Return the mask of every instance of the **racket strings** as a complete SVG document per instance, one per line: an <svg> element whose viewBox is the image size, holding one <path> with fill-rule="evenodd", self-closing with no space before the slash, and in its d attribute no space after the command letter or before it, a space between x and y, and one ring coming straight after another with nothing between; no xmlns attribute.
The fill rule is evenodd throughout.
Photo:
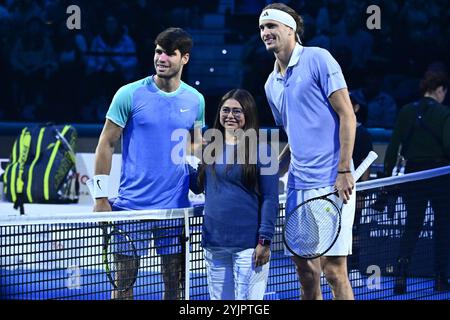
<svg viewBox="0 0 450 320"><path fill-rule="evenodd" d="M122 234L113 232L108 243L106 264L112 281L115 288L119 290L126 290L133 286L136 279L139 266L139 259L136 255L136 250L131 240Z"/></svg>
<svg viewBox="0 0 450 320"><path fill-rule="evenodd" d="M340 213L337 207L330 201L326 199L318 199L305 203L299 207L288 217L285 228L285 241L286 245L291 252L302 257L309 258L320 256L330 249L334 243L338 235L340 226Z"/></svg>

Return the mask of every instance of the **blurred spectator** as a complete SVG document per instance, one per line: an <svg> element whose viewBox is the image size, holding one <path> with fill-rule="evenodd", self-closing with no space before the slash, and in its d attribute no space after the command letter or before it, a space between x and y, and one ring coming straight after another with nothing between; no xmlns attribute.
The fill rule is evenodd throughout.
<svg viewBox="0 0 450 320"><path fill-rule="evenodd" d="M358 5L353 5L349 7L345 20L345 28L343 32L332 37L331 38L331 52L337 52L342 47L348 49L350 60L348 64L348 70L345 70L349 76L356 70L356 74L362 74L359 72L367 67L367 63L372 54L374 42L373 35L366 29L360 27L365 24L365 19L364 12ZM341 62L337 57L338 62Z"/></svg>
<svg viewBox="0 0 450 320"><path fill-rule="evenodd" d="M123 26L120 25L118 20L114 16L110 15L106 17L103 32L95 37L92 43L88 59L89 72L96 74L106 73L108 77L119 77L121 82L127 82L134 78L136 71L137 62L136 55L135 43L125 32Z"/></svg>
<svg viewBox="0 0 450 320"><path fill-rule="evenodd" d="M54 59L54 50L45 28L44 22L39 17L33 17L26 22L26 26L22 33L17 39L12 50L10 60L15 80L13 91L14 105L16 108L14 114L24 120L36 120L37 115L44 116L42 113L46 100L46 83L57 66ZM40 113L35 113L39 109Z"/></svg>
<svg viewBox="0 0 450 320"><path fill-rule="evenodd" d="M330 37L322 32L316 32L316 27L312 20L315 19L308 15L303 15L304 23L307 27L306 29L305 27L304 38L304 42L306 46L310 46L323 48L328 50L330 51L331 50L331 46Z"/></svg>
<svg viewBox="0 0 450 320"><path fill-rule="evenodd" d="M1 2L0 5L0 21L4 21L2 20L7 19L7 20L11 19L11 14L10 14L8 9L3 5L2 4Z"/></svg>
<svg viewBox="0 0 450 320"><path fill-rule="evenodd" d="M92 43L90 52L88 54L88 75L90 76L91 92L91 96L95 98L100 98L105 97L108 101L121 85L134 79L136 75L137 69L136 47L134 42L125 32L123 27L115 17L111 15L107 15L105 19L104 29L100 34L95 37ZM98 119L102 119L104 114L92 115ZM104 104L103 108L108 107Z"/></svg>
<svg viewBox="0 0 450 320"><path fill-rule="evenodd" d="M325 4L325 0L317 0L313 1L305 0L298 0L296 1L291 1L293 2L291 7L294 8L294 7L298 9L299 14L303 16L304 15L308 14L309 15L315 19L318 15L318 14L321 9Z"/></svg>
<svg viewBox="0 0 450 320"><path fill-rule="evenodd" d="M9 60L9 49L11 45L11 33L12 29L11 22L11 16L7 8L0 4L0 70L2 70L2 74L0 78L0 95L3 99L0 99L0 121L6 119L10 118L11 100L11 70Z"/></svg>
<svg viewBox="0 0 450 320"><path fill-rule="evenodd" d="M367 120L365 124L368 127L392 128L396 119L397 111L397 107L393 98L387 93L382 91L383 77L383 70L380 68L372 62L372 65L365 76L364 83L364 87L354 91L354 95L367 106Z"/></svg>
<svg viewBox="0 0 450 320"><path fill-rule="evenodd" d="M29 0L13 0L11 3L9 8L12 15L13 23L17 28L23 28L31 18L37 17L42 19L44 18L42 9L37 1Z"/></svg>
<svg viewBox="0 0 450 320"><path fill-rule="evenodd" d="M52 25L59 28L64 21L64 27L66 27L65 23L68 16L66 12L68 6L74 4L78 5L77 0L45 0L42 5L43 9L42 12L42 16L44 20L47 24Z"/></svg>
<svg viewBox="0 0 450 320"><path fill-rule="evenodd" d="M347 10L346 3L340 0L328 0L324 6L319 10L316 21L316 27L317 33L325 33L331 35L336 35L344 33L346 28L345 23L345 15Z"/></svg>
<svg viewBox="0 0 450 320"><path fill-rule="evenodd" d="M273 55L266 50L260 39L259 34L253 36L245 43L241 57L242 73L242 82L241 87L244 88L253 94L258 108L258 113L261 119L260 121L262 125L274 125L273 118L269 105L268 105L264 89L265 82L268 76L272 71L274 66L273 61Z"/></svg>
<svg viewBox="0 0 450 320"><path fill-rule="evenodd" d="M55 39L56 61L58 64L58 68L54 76L52 87L54 91L50 104L54 106L51 110L55 110L48 116L52 116L51 120L56 122L73 121L79 121L80 117L80 110L85 99L86 88L83 80L86 64L86 59L85 54L87 50L87 44L85 38L80 32L67 29L64 22L56 31Z"/></svg>
<svg viewBox="0 0 450 320"><path fill-rule="evenodd" d="M401 106L413 100L419 99L420 95L417 89L419 85L420 80L420 76L412 76L396 73L398 74L386 74L384 78L384 82L383 87L389 95L391 95L396 102L397 106Z"/></svg>
<svg viewBox="0 0 450 320"><path fill-rule="evenodd" d="M94 111L99 112L102 119L104 110L97 108L99 104L112 99L105 92L113 92L133 74L142 78L153 69L153 41L158 31L170 26L184 26L194 30L194 41L196 41L195 29L201 29L203 34L209 32L203 24L217 16L221 22L225 13L225 27L221 30L219 22L215 24L214 36L223 33L224 43L214 43L218 45L230 43L251 47L257 15L250 10L268 1L237 1L201 0L189 2L183 0L163 1L149 0L107 1L71 0L0 0L0 44L2 97L0 118L19 118L18 110L23 109L24 99L16 98L20 75L11 67L10 58L27 20L33 17L44 18L56 51L55 65L63 62L62 68L68 71L65 59L71 55L66 42L59 29L68 17L66 10L69 5L75 4L81 8L81 30L71 30L75 35L76 47L80 47L80 33L94 54L89 56L85 77L71 94L75 103L75 92L82 91L87 101L76 102L86 106L89 102L92 107L86 107L84 121L98 121ZM385 70L378 70L384 79L383 90L395 100L396 104L401 105L420 97L414 89L422 76L418 70L423 70L431 61L440 60L450 65L450 48L447 43L450 33L450 8L447 0L428 0L425 7L423 0L400 1L380 0L314 0L281 0L300 11L306 26L303 41L305 45L322 47L332 52L340 64L346 76L348 87L364 88L374 60L382 62ZM273 68L273 63L266 64L264 57L259 56L255 47L256 58L250 54L244 63L244 85L259 99L262 85L258 76ZM368 5L379 5L382 10L380 30L367 30L366 23ZM373 104L365 95L369 110L369 121L366 126L393 127L392 119L386 121L384 112L375 124L371 123ZM104 18L112 15L118 31L108 37L105 27ZM53 106L48 106L49 111L61 100L62 92L53 88L49 95ZM54 79L58 83L75 82L65 76L66 71L58 72ZM271 114L262 112L261 121L269 125L274 122ZM38 95L26 104L39 106L42 95ZM57 113L42 114L42 119L57 117ZM207 94L207 100L218 98L213 93ZM184 72L184 80L189 81L190 72ZM125 51L128 55L119 55L115 50L120 51ZM213 13L208 19L204 19L205 13ZM391 104L393 100L385 97L386 103ZM82 84L91 89L84 91ZM226 14L227 7L231 14Z"/></svg>
<svg viewBox="0 0 450 320"><path fill-rule="evenodd" d="M295 1L287 1L290 3L286 3L292 8L295 8L299 13L302 17L304 21L304 25L307 26L304 30L304 34L302 38L302 42L307 46L320 47L325 49L330 50L330 41L329 32L328 28L321 29L316 26L317 20L318 15L324 6L324 0L306 1L308 0L299 0Z"/></svg>
<svg viewBox="0 0 450 320"><path fill-rule="evenodd" d="M160 31L168 27L163 24L166 19L166 11L156 11L155 8L157 1L151 0L136 0L129 3L130 18L127 22L129 29L129 33L136 44L137 56L139 67L137 72L139 76L145 77L150 73L153 68L154 44L154 40ZM151 21L151 27L149 27L149 21Z"/></svg>
<svg viewBox="0 0 450 320"><path fill-rule="evenodd" d="M235 2L234 13L239 14L254 14L255 12L259 12L266 4L266 0L236 0Z"/></svg>
<svg viewBox="0 0 450 320"><path fill-rule="evenodd" d="M424 70L430 62L440 58L442 48L438 39L441 38L441 29L443 25L441 21L439 28L434 24L439 21L439 12L445 11L445 5L440 5L438 10L434 4L437 1L427 1L426 7L423 0L410 0L404 2L399 11L396 19L397 27L394 33L393 46L393 61L398 61L403 72L410 72L413 70ZM406 56L404 52L409 52Z"/></svg>
<svg viewBox="0 0 450 320"><path fill-rule="evenodd" d="M418 101L404 106L401 110L388 147L386 151L385 162L385 174L389 174L395 165L399 149L406 160L405 174L450 165L450 107L440 104L444 101L449 85L449 80L446 73L439 71L427 71L421 83L421 90L424 97ZM394 293L399 294L405 293L407 289L408 270L416 243L419 237L424 222L426 210L429 200L433 209L434 215L433 229L434 253L435 291L450 291L450 286L448 282L448 262L450 243L450 216L448 212L448 201L447 197L450 193L450 180L448 174L434 178L404 184L402 194L407 212L405 229L401 237L396 270Z"/></svg>

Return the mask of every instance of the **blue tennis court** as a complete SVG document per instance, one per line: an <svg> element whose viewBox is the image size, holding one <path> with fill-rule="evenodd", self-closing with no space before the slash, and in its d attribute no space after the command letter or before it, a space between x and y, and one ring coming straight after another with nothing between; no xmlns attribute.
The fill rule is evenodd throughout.
<svg viewBox="0 0 450 320"><path fill-rule="evenodd" d="M111 287L103 269L97 268L65 269L46 271L27 270L19 267L14 270L1 270L0 279L2 279L0 295L2 299L36 300L51 299L90 300L110 300ZM408 293L403 295L393 295L393 277L381 277L378 287L371 287L367 285L370 280L367 276L358 275L356 279L351 279L356 299L361 300L409 300L414 299L439 300L450 299L450 293L436 293L433 289L433 279L421 278L412 278L408 280ZM279 253L275 253L272 261L268 285L265 296L265 300L290 300L299 298L299 287L296 277L294 268L289 258L283 256ZM162 300L163 284L162 276L158 273L140 270L135 286L135 298L141 300ZM191 274L192 285L190 292L191 300L209 300L205 274ZM333 299L329 287L323 282L322 289L325 299Z"/></svg>
<svg viewBox="0 0 450 320"><path fill-rule="evenodd" d="M160 210L156 212L118 212L106 217L100 213L80 212L84 207L67 207L65 213L56 211L62 207L57 207L43 207L37 215L19 216L3 215L0 219L0 299L41 299L106 300L110 299L112 287L106 275L102 259L102 235L98 224L106 219L135 224L136 220L167 219L167 223L161 224L161 228L172 228L179 230L182 224L185 231L190 230L185 246L184 283L177 289L180 296L192 300L208 300L206 269L201 245L203 216L198 210L188 209ZM450 300L450 291L440 292L435 287L435 262L439 261L434 250L434 215L432 207L428 206L420 235L415 243L407 279L406 294L394 294L395 268L407 213L400 192L400 184L394 189L389 189L383 184L374 185L369 181L372 185L359 192L356 218L353 233L353 254L348 257L349 276L356 300ZM272 242L271 264L265 300L296 300L300 298L299 282L293 262L285 256L281 233L284 223L284 204L280 202L280 209ZM142 257L137 279L133 287L133 298L140 300L161 300L164 294L163 263L155 248L156 239L154 234L152 238L142 239L150 243L149 251ZM332 292L322 275L322 290L324 299L332 299ZM450 259L446 256L439 259Z"/></svg>

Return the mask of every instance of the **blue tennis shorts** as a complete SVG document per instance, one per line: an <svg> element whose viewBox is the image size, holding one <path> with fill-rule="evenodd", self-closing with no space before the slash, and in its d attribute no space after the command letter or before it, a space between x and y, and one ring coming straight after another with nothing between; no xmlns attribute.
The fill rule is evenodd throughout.
<svg viewBox="0 0 450 320"><path fill-rule="evenodd" d="M137 250L138 256L142 256L149 255L149 250L155 247L157 254L162 255L177 254L182 253L184 242L182 242L184 225L183 219L164 219L166 220L124 221L119 221L114 224L116 227L127 233L132 240ZM115 249L124 253L130 250L125 247L126 241L122 236L117 235L114 240L114 241L119 248ZM112 210L115 211L124 211L123 210L112 205ZM120 248L122 245L125 248Z"/></svg>

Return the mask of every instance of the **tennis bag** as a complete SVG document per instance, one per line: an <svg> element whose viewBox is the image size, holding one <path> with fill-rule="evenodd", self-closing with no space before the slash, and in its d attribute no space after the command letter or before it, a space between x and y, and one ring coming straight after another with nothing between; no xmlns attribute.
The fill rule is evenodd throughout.
<svg viewBox="0 0 450 320"><path fill-rule="evenodd" d="M20 208L23 215L23 203L78 203L79 191L79 183L77 178L75 148L77 137L76 129L70 125L57 125L47 124L45 125L37 125L23 128L20 134L15 140L9 162L3 175L4 195L7 201L13 202L15 209Z"/></svg>

